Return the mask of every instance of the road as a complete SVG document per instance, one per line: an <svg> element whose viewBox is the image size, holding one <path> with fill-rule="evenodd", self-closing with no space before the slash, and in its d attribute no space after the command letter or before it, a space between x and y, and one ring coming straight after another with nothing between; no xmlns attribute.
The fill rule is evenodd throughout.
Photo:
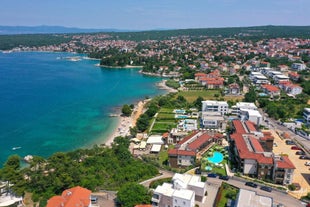
<svg viewBox="0 0 310 207"><path fill-rule="evenodd" d="M300 200L298 200L291 196L281 191L273 190L270 194L270 192L263 191L259 189L261 185L259 184L258 183L258 188L254 188L247 186L245 186L245 181L236 178L232 178L227 181L224 181L239 188L241 188L254 191L258 193L260 195L272 197L275 204L279 204L280 203L287 207L304 207ZM150 183L155 180L169 177L173 177L174 173L169 171L164 171L162 170L160 171L161 175L145 181L139 183L143 185L148 188ZM208 192L208 188L217 188L221 186L222 180L221 180L217 178L210 178L208 177L207 181L208 187L207 185L207 190Z"/></svg>
<svg viewBox="0 0 310 207"><path fill-rule="evenodd" d="M245 182L243 181L238 180L234 179L231 178L230 180L226 181L224 181L239 188L247 189L248 190L255 191L257 194L265 196L272 197L275 204L280 204L278 203L284 204L285 207L304 207L304 206L301 202L301 201L296 199L291 196L290 196L285 193L274 190L270 193L259 189L260 187L259 183L258 185L258 188L254 188L247 186L245 186ZM217 178L210 178L208 177L207 183L214 186L214 185L219 187L221 184L222 182L223 181Z"/></svg>
<svg viewBox="0 0 310 207"><path fill-rule="evenodd" d="M280 124L275 120L271 118L267 118L269 122L268 126L276 131L288 133L289 134L291 139L297 141L296 144L300 147L304 148L305 150L308 154L309 156L310 150L310 140L308 140L296 134L286 127ZM303 146L300 146L301 145Z"/></svg>

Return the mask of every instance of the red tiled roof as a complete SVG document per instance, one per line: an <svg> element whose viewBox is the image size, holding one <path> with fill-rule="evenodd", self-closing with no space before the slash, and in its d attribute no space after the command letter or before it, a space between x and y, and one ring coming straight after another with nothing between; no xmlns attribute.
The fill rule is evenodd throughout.
<svg viewBox="0 0 310 207"><path fill-rule="evenodd" d="M244 128L241 121L239 120L233 120L233 124L236 131L236 133L238 133L243 134L248 132L244 129Z"/></svg>
<svg viewBox="0 0 310 207"><path fill-rule="evenodd" d="M277 166L278 168L287 169L295 169L296 167L294 165L287 156L282 156L282 158L281 156L282 160L277 160Z"/></svg>
<svg viewBox="0 0 310 207"><path fill-rule="evenodd" d="M172 149L168 150L168 155L176 155L191 156L196 156L196 153L193 151L181 150L175 149Z"/></svg>
<svg viewBox="0 0 310 207"><path fill-rule="evenodd" d="M250 139L252 146L253 147L255 152L264 152L264 150L259 142L256 138L252 137L250 137Z"/></svg>
<svg viewBox="0 0 310 207"><path fill-rule="evenodd" d="M265 85L260 86L270 92L277 92L281 90L277 87L273 85L263 84Z"/></svg>
<svg viewBox="0 0 310 207"><path fill-rule="evenodd" d="M195 73L195 77L206 77L207 74L203 73Z"/></svg>
<svg viewBox="0 0 310 207"><path fill-rule="evenodd" d="M257 130L254 123L250 121L245 121L245 124L248 130L251 131L257 131Z"/></svg>
<svg viewBox="0 0 310 207"><path fill-rule="evenodd" d="M235 142L236 147L238 151L239 157L242 159L251 159L255 160L259 163L268 164L273 164L273 160L272 157L266 157L261 153L256 153L249 150L245 141L242 135L240 134L235 134L237 133L233 134L232 133L231 137ZM257 144L254 145L258 148ZM255 148L254 146L253 148Z"/></svg>
<svg viewBox="0 0 310 207"><path fill-rule="evenodd" d="M168 138L169 136L169 132L165 132L167 133L163 133L162 137L164 138Z"/></svg>
<svg viewBox="0 0 310 207"><path fill-rule="evenodd" d="M198 131L196 131L191 134L183 138L178 144L181 145L188 141L189 140L194 136L200 132Z"/></svg>
<svg viewBox="0 0 310 207"><path fill-rule="evenodd" d="M85 188L83 188L79 186L64 190L61 196L55 196L48 200L47 207L88 207L91 201L90 200L91 191Z"/></svg>
<svg viewBox="0 0 310 207"><path fill-rule="evenodd" d="M196 151L198 149L206 142L210 139L213 138L207 134L202 134L202 135L192 142L187 146L189 150Z"/></svg>
<svg viewBox="0 0 310 207"><path fill-rule="evenodd" d="M295 77L296 78L301 76L296 72L291 72L290 71L289 76Z"/></svg>

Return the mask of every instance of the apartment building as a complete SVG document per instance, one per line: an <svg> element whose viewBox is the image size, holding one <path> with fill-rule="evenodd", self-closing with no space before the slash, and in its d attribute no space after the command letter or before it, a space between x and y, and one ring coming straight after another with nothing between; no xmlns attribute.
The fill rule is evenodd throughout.
<svg viewBox="0 0 310 207"><path fill-rule="evenodd" d="M223 115L228 113L228 103L225 101L221 101L205 100L207 101L202 101L202 112L220 112L222 116Z"/></svg>

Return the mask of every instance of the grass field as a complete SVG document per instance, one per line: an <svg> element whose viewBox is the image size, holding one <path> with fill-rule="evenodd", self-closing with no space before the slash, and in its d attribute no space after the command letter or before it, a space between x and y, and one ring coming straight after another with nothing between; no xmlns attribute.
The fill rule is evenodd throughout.
<svg viewBox="0 0 310 207"><path fill-rule="evenodd" d="M245 97L241 96L225 96L223 97L219 94L221 94L220 90L199 90L195 91L193 90L191 91L181 91L176 94L176 97L180 95L184 97L187 101L191 103L193 102L200 96L205 100L211 100L224 99L225 101L230 100L234 101L239 100L241 100Z"/></svg>

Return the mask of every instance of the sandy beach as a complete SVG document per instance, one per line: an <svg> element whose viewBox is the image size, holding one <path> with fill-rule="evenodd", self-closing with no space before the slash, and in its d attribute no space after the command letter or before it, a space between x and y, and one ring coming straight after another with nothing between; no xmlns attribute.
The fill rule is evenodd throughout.
<svg viewBox="0 0 310 207"><path fill-rule="evenodd" d="M140 101L136 104L134 108L131 116L129 117L122 116L118 117L118 123L116 128L114 131L108 138L105 142L105 145L110 146L113 142L114 138L118 136L125 136L130 134L130 127L134 127L136 124L137 120L142 113L144 113L144 107L147 102L151 100L149 99L141 101Z"/></svg>
<svg viewBox="0 0 310 207"><path fill-rule="evenodd" d="M130 134L130 127L134 127L135 126L137 121L141 114L143 114L145 110L145 105L152 99L145 99L147 100L140 101L136 104L130 117L120 116L118 118L118 123L116 128L111 135L109 135L104 144L109 147L113 142L114 138L118 136L125 136ZM169 93L174 93L178 91L165 85L166 81L167 80L163 80L157 84L158 87L162 89L167 91Z"/></svg>

